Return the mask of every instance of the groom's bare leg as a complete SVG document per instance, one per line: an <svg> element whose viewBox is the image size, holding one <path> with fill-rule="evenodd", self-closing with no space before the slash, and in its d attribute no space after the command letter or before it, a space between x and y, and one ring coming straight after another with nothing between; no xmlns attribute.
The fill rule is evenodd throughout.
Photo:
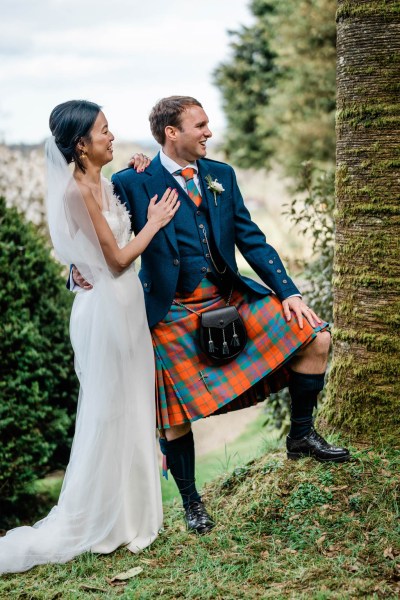
<svg viewBox="0 0 400 600"><path fill-rule="evenodd" d="M168 429L164 430L164 433L167 440L170 441L174 440L183 436L187 434L191 429L191 424L189 423L185 423L185 424L174 426Z"/></svg>
<svg viewBox="0 0 400 600"><path fill-rule="evenodd" d="M323 374L326 370L329 353L329 350L331 342L331 334L327 331L321 331L317 333L316 338L303 349L298 352L290 362L290 366L293 371L306 374Z"/></svg>

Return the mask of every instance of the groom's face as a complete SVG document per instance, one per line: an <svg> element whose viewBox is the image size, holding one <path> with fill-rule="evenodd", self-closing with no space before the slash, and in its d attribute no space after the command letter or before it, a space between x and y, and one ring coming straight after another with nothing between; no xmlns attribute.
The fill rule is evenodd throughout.
<svg viewBox="0 0 400 600"><path fill-rule="evenodd" d="M205 111L201 107L194 105L187 108L181 115L181 128L176 130L175 147L175 152L180 158L188 163L205 156L207 152L206 144L208 139L213 135L208 126L209 121Z"/></svg>

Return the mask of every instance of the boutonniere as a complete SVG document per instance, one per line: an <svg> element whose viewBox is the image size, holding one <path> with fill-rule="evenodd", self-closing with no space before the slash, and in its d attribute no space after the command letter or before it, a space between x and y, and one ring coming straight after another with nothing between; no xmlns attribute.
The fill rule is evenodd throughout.
<svg viewBox="0 0 400 600"><path fill-rule="evenodd" d="M215 206L218 206L217 201L217 194L220 195L221 193L225 191L221 183L219 183L217 179L213 180L212 181L211 175L207 175L205 179L208 185L207 186L209 190L213 192L215 204Z"/></svg>

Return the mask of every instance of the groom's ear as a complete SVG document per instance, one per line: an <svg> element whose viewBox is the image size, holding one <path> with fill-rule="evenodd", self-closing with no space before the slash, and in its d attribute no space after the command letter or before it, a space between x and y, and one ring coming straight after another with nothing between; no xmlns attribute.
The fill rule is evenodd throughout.
<svg viewBox="0 0 400 600"><path fill-rule="evenodd" d="M175 141L177 137L178 130L176 127L168 125L165 129L165 135L166 139L171 141Z"/></svg>

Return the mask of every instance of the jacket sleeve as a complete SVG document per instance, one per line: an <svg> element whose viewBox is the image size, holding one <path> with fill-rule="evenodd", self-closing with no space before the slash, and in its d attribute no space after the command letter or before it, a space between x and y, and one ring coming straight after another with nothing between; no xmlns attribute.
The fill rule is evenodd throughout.
<svg viewBox="0 0 400 600"><path fill-rule="evenodd" d="M231 169L232 185L232 195L234 207L235 239L235 243L238 248L244 257L263 282L275 292L281 301L288 297L300 293L298 289L288 275L282 262L277 252L271 245L267 243L266 238L262 231L252 220L249 211L245 206L241 193L239 189L234 171Z"/></svg>

